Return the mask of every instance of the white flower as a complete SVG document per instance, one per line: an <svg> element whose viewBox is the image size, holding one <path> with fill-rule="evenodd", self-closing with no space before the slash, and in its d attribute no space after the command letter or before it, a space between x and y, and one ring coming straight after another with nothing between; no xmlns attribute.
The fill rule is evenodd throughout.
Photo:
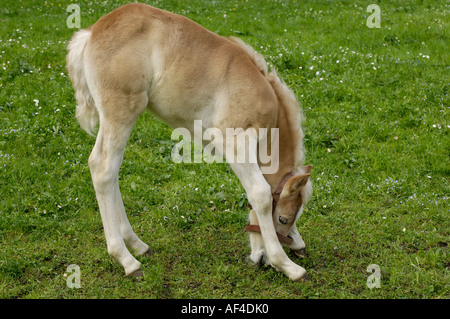
<svg viewBox="0 0 450 319"><path fill-rule="evenodd" d="M35 106L38 106L39 104L39 100L37 99L32 100L35 102Z"/></svg>
<svg viewBox="0 0 450 319"><path fill-rule="evenodd" d="M308 69L313 70L314 68L314 66L312 66Z"/></svg>

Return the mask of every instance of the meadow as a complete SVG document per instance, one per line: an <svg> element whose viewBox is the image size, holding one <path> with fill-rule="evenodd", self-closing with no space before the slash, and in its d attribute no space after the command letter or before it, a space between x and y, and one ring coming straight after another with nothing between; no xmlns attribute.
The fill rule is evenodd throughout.
<svg viewBox="0 0 450 319"><path fill-rule="evenodd" d="M81 29L86 27L126 1L1 0L0 17L0 298L279 298L288 299L321 298L450 298L449 217L450 119L449 3L445 1L327 1L249 0L245 1L167 0L146 1L151 5L186 16L219 35L240 37L261 53L295 93L303 108L306 157L306 164L313 164L314 196L297 224L309 255L302 260L290 254L293 260L308 270L311 281L303 283L292 282L271 267L256 267L246 259L250 251L247 234L243 232L249 210L244 190L227 164L174 163L171 158L171 128L147 113L140 118L131 136L120 173L120 186L130 222L136 233L156 252L150 257L139 257L145 275L140 281L125 277L122 268L109 257L87 162L95 140L80 128L75 118L75 98L65 65L66 46L76 29L67 27L67 5L77 3L81 10ZM366 23L371 13L365 10L370 3L378 4L381 11L380 28L369 28ZM77 264L80 270L81 288L69 288L67 266ZM368 288L368 265L377 265L381 275L378 287Z"/></svg>

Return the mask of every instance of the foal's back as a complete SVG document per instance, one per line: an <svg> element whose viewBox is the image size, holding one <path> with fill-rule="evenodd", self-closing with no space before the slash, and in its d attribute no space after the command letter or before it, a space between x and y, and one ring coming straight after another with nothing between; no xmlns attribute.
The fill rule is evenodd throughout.
<svg viewBox="0 0 450 319"><path fill-rule="evenodd" d="M87 64L92 71L89 82L96 87L96 96L106 113L119 112L123 117L129 112L141 112L143 108L147 108L172 126L192 128L194 120L202 120L205 127L217 127L221 129L228 127L275 127L277 117L277 99L271 86L265 76L260 71L246 50L238 44L207 30L194 22L184 17L143 4L136 3L123 6L103 17L89 29L92 33L86 48ZM119 110L112 110L113 105L117 108L117 100L121 101Z"/></svg>

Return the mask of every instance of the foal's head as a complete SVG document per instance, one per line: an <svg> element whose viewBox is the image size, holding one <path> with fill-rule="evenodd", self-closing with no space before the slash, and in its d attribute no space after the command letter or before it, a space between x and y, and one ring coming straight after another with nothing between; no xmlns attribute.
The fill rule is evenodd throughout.
<svg viewBox="0 0 450 319"><path fill-rule="evenodd" d="M311 183L308 183L310 175L310 166L304 168L304 173L291 177L284 186L279 198L276 202L275 210L273 213L273 220L277 232L285 236L287 236L290 230L302 212L304 203L305 205L311 195Z"/></svg>

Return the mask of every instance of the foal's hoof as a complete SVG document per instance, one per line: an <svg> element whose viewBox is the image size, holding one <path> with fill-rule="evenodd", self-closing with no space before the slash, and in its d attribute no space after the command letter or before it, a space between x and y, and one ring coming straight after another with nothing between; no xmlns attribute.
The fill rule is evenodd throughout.
<svg viewBox="0 0 450 319"><path fill-rule="evenodd" d="M141 256L150 257L155 253L150 249L150 248Z"/></svg>
<svg viewBox="0 0 450 319"><path fill-rule="evenodd" d="M270 264L267 258L263 252L261 255L251 255L248 257L250 261L254 264L259 267L264 267L262 266L268 265Z"/></svg>
<svg viewBox="0 0 450 319"><path fill-rule="evenodd" d="M141 269L138 269L136 270L130 274L129 275L130 277L135 278L141 278L143 277L143 273Z"/></svg>
<svg viewBox="0 0 450 319"><path fill-rule="evenodd" d="M305 258L307 257L306 250L305 248L301 248L303 249L293 250L291 251L297 256L301 258Z"/></svg>
<svg viewBox="0 0 450 319"><path fill-rule="evenodd" d="M294 281L299 282L306 282L311 281L311 278L310 277L306 272L302 277Z"/></svg>

